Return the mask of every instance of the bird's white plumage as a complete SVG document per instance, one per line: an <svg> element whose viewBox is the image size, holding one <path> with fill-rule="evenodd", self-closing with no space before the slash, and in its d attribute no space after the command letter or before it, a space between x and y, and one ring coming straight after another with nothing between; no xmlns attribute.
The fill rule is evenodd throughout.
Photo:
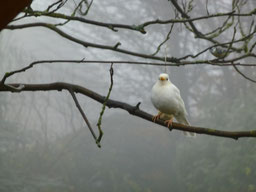
<svg viewBox="0 0 256 192"><path fill-rule="evenodd" d="M179 89L172 83L170 82L168 74L164 73L163 73L159 75L159 78L155 84L152 89L151 96L151 100L155 108L159 110L162 114L160 118L165 120L169 119L173 117L180 123L187 125L189 125L189 123L186 118L187 113L185 107L184 101L181 97ZM192 133L186 132L184 133L189 136L193 136L196 134Z"/></svg>

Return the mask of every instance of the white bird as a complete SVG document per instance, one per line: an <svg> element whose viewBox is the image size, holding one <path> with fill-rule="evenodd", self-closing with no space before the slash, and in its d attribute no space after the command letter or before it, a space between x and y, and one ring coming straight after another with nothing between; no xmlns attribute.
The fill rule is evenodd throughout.
<svg viewBox="0 0 256 192"><path fill-rule="evenodd" d="M184 101L181 97L179 89L172 83L170 82L168 74L164 73L163 73L159 75L159 78L152 88L151 96L151 100L155 108L159 110L159 114L153 117L153 121L155 122L155 120L160 119L166 120L165 123L167 123L168 128L172 124L174 116L175 118L179 123L187 125L190 125L186 118L187 113L185 107ZM187 136L195 136L195 133L187 132L183 133Z"/></svg>

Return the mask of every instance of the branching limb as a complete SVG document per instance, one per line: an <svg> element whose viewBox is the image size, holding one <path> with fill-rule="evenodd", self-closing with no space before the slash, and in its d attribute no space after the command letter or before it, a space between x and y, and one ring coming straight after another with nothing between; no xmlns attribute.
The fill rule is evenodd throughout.
<svg viewBox="0 0 256 192"><path fill-rule="evenodd" d="M98 44L85 41L81 40L70 35L61 30L54 25L53 24L45 23L31 23L27 24L15 25L10 25L5 28L8 29L12 29L10 30L16 29L20 29L32 27L45 27L57 33L64 38L81 45L85 47L91 47L103 49L110 50L122 53L139 57L157 60L161 60L164 61L165 59L164 57L161 57L144 54L127 50L119 48L117 47L121 44L119 43L118 43L113 46ZM172 57L167 57L166 60L169 62L179 62L176 58Z"/></svg>
<svg viewBox="0 0 256 192"><path fill-rule="evenodd" d="M25 72L27 70L31 68L38 63L36 62L32 62L31 64L21 69L9 72L6 72L2 79L0 83L3 84L4 84L6 79L11 76L17 73ZM41 61L40 63L42 63Z"/></svg>
<svg viewBox="0 0 256 192"><path fill-rule="evenodd" d="M183 62L180 60L184 60L190 57L191 58L195 58L199 56L209 50L214 47L220 46L229 50L230 52L231 50L236 52L239 53L244 49L242 48L236 48L232 47L233 44L245 41L245 40L250 39L253 37L256 32L256 28L255 30L251 32L251 33L246 36L236 40L234 39L234 35L231 41L223 43L218 43L212 46L208 47L194 55L190 54L182 57L181 58L177 58L180 62L181 63ZM233 36L236 32L236 27L234 27L234 31Z"/></svg>
<svg viewBox="0 0 256 192"><path fill-rule="evenodd" d="M119 31L115 28L129 29L130 30L138 31L144 34L147 32L141 27L140 27L133 25L120 24L112 23L108 23L97 21L91 20L81 17L75 16L73 13L71 16L60 13L50 13L41 11L37 11L25 10L24 12L28 14L30 16L45 16L55 18L64 19L70 21L80 21L78 22L89 24L107 28L112 30L112 31L116 32ZM73 11L76 12L80 5L80 3L77 8Z"/></svg>
<svg viewBox="0 0 256 192"><path fill-rule="evenodd" d="M78 85L60 82L45 84L23 84L24 88L20 91L53 91L72 90L77 93L84 95L103 104L105 101L105 97L84 87ZM236 140L243 137L256 137L256 130L246 131L225 131L193 126L188 126L176 123L172 123L172 128L178 130L192 132L199 134L203 134L220 137L231 138ZM114 100L109 99L106 101L106 105L110 108L117 108L122 109L126 111L135 116L142 118L151 122L153 117L152 115L146 112L139 109L139 103L135 106L122 102ZM0 92L11 92L4 86L0 85ZM157 120L155 123L167 128L163 120ZM18 88L21 84L7 84Z"/></svg>
<svg viewBox="0 0 256 192"><path fill-rule="evenodd" d="M254 83L256 83L256 80L254 80L248 77L240 71L236 65L233 65L234 69L243 77L248 80Z"/></svg>
<svg viewBox="0 0 256 192"><path fill-rule="evenodd" d="M157 50L151 55L154 56L160 51L162 45L164 45L170 38L170 36L174 26L174 24L172 24L168 33L166 37L163 42L161 42L157 48Z"/></svg>
<svg viewBox="0 0 256 192"><path fill-rule="evenodd" d="M78 101L75 94L73 88L72 90L72 86L68 86L70 87L67 89L71 95L76 105L76 106L81 114L90 131L93 137L94 138L96 143L99 148L101 147L100 143L97 142L97 138L95 133L94 133L93 129L90 124L90 123L85 114Z"/></svg>
<svg viewBox="0 0 256 192"><path fill-rule="evenodd" d="M61 4L62 2L62 0L60 0L56 1L55 3L53 3L47 7L46 12L49 12L51 8L57 5L59 6L56 7L60 6L57 4Z"/></svg>
<svg viewBox="0 0 256 192"><path fill-rule="evenodd" d="M105 110L106 104L109 99L112 89L113 85L113 78L114 72L113 67L113 63L111 63L111 66L109 72L110 70L110 80L111 82L108 93L103 104L102 109L100 113L100 114L97 124L99 132L99 135L97 139L97 143L100 144L101 138L102 140L103 132L101 128L101 124L103 115Z"/></svg>
<svg viewBox="0 0 256 192"><path fill-rule="evenodd" d="M193 21L189 21L185 23L184 24L187 29L195 34L195 38L198 38L206 40L210 42L211 42L216 45L220 43L212 38L214 38L214 36L208 37L204 34L199 31L194 24ZM189 15L184 11L182 9L179 5L177 1L178 0L169 0L181 15L182 18L186 19L190 19ZM234 17L232 15L232 22L229 24L223 26L219 32L220 33L214 34L217 35L217 36L224 31L226 31L232 24L233 26L234 21ZM250 40L250 39L247 40L243 42L246 42ZM233 46L231 49L232 50L234 50ZM245 37L245 36L246 35L242 36ZM231 16L230 14L229 16Z"/></svg>
<svg viewBox="0 0 256 192"><path fill-rule="evenodd" d="M211 38L215 38L219 36L226 31L233 25L235 20L234 17L235 16L229 16L222 24L221 26L205 34L204 35L208 38L213 39Z"/></svg>
<svg viewBox="0 0 256 192"><path fill-rule="evenodd" d="M163 42L160 43L156 50L152 55L153 56L155 56L160 50L162 46L163 45L168 41L170 37L169 37L173 28L174 25L172 24L170 29L166 37Z"/></svg>
<svg viewBox="0 0 256 192"><path fill-rule="evenodd" d="M226 66L235 66L252 67L256 67L256 64L242 63L234 63L234 61L230 61L223 63L223 61L220 61L216 62L216 60L207 60L199 62L192 62L170 63L150 62L130 61L118 61L110 60L112 61L100 60L88 60L82 59L80 60L43 60L35 61L30 64L22 69L16 70L9 72L6 73L0 82L0 84L4 85L6 80L6 79L15 74L19 73L24 72L36 65L46 64L53 63L61 64L66 63L78 63L78 64L82 63L87 64L87 63L104 64L120 64L139 65L162 66L171 66L200 65L211 65L223 67ZM256 57L256 55L251 54L252 57Z"/></svg>
<svg viewBox="0 0 256 192"><path fill-rule="evenodd" d="M79 4L79 13L84 16L87 15L90 9L93 2L93 0L90 1L92 2L88 3L87 0L82 0ZM85 4L87 8L86 9L85 11L82 11L83 3Z"/></svg>
<svg viewBox="0 0 256 192"><path fill-rule="evenodd" d="M165 57L161 57L135 52L128 50L119 48L120 43L117 43L117 44L113 46L98 44L92 43L78 39L66 33L55 26L51 24L45 23L29 23L31 24L14 25L10 25L5 28L8 29L21 29L31 27L45 27L57 33L61 36L69 40L81 45L85 47L92 47L102 49L110 50L118 52L125 54L144 58L156 60L165 61ZM180 63L180 59L181 60L190 56L191 56L190 54L189 56L183 57L182 58L166 57L166 62ZM238 40L233 41L233 44L247 39L247 38L251 38L256 32L256 28L254 31L245 37L242 38ZM216 41L213 42L217 45L213 45L216 46L220 46L227 47L232 42L222 43L216 43ZM233 47L229 50L236 51L241 51L241 49L238 49ZM255 54L252 53L251 55L245 54L247 55L241 56L244 58ZM195 63L199 63L202 61L195 61ZM237 61L238 57L232 61ZM192 61L188 61L189 63ZM207 61L203 61L206 62L207 64Z"/></svg>
<svg viewBox="0 0 256 192"><path fill-rule="evenodd" d="M178 4L176 0L170 0L173 5L178 11L181 15L183 17L181 18L190 19L190 18L182 9ZM199 38L201 38L205 36L199 31L198 30L195 26L193 22L191 21L188 22L193 31L197 36Z"/></svg>
<svg viewBox="0 0 256 192"><path fill-rule="evenodd" d="M243 16L248 17L252 16L252 13L238 14L237 15L234 11L225 13L221 13L204 16L192 18L175 19L163 20L158 19L150 21L147 21L143 23L136 25L130 25L114 23L108 23L92 20L86 19L82 17L78 17L73 15L73 13L71 16L63 14L64 13L48 12L47 11L31 10L27 9L23 11L30 16L36 16L36 17L40 16L44 16L63 19L71 21L78 21L83 23L95 25L101 27L107 27L115 32L119 31L116 29L127 29L141 32L142 34L146 34L146 32L145 28L151 25L154 25L159 24L159 25L175 23L185 23L189 22L202 20L217 17L234 16L238 16L242 17ZM80 4L79 4L75 10L79 8Z"/></svg>
<svg viewBox="0 0 256 192"><path fill-rule="evenodd" d="M256 42L254 42L254 43L251 47L249 51L249 52L253 52L253 50L256 46Z"/></svg>
<svg viewBox="0 0 256 192"><path fill-rule="evenodd" d="M57 11L62 7L65 5L68 0L60 0L54 3L49 6L48 7L46 11L47 12L50 14L51 13L53 13ZM50 11L50 9L54 7L55 5L56 7L56 8Z"/></svg>

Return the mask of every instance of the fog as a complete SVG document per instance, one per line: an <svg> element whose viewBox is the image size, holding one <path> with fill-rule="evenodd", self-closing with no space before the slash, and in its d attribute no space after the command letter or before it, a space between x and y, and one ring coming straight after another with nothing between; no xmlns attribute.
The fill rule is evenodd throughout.
<svg viewBox="0 0 256 192"><path fill-rule="evenodd" d="M256 152L255 139L245 138L235 140L204 135L198 135L195 139L185 137L181 131L175 130L171 131L161 126L131 115L124 110L107 108L103 116L102 127L104 133L100 149L96 145L71 96L67 91L52 91L48 92L38 92L0 93L0 167L0 191L49 192L112 191L143 191L148 192L155 191L198 192L256 191ZM221 67L204 65L167 67L171 80L180 90L189 115L188 119L192 125L230 131L255 130L256 85L246 80L231 67ZM42 27L35 27L18 30L3 30L0 34L0 50L1 76L10 71L22 68L37 60L62 59L111 60L152 61L111 51L93 48L86 48L65 39L54 32ZM35 66L27 71L13 76L7 79L7 83L40 83L63 82L78 84L106 96L110 85L109 64L89 63L49 63ZM66 32L86 41L114 46L119 41L122 48L143 53L154 53L158 46L165 38L172 25L160 25L147 27L148 34L143 35L139 32L120 29L116 33L107 28L76 22L70 22L61 28ZM165 67L161 66L114 64L114 83L110 98L134 105L141 101L140 108L154 115L158 113L150 101L151 88L161 72L165 72ZM104 22L132 24L137 24L156 19L171 19L175 14L168 1L143 0L119 1L109 0L95 1L86 18ZM206 41L194 38L185 28L178 24L174 28L166 47L168 57L180 57L187 54L195 54L210 45ZM97 122L103 105L79 93L77 98L97 134ZM209 11L230 11L231 1L223 1L222 4L209 2ZM209 30L218 25L219 20L211 18L212 22L204 21L198 23L198 29ZM51 17L29 17L16 23L25 23L38 21L55 22ZM46 8L50 1L35 0L32 5L34 10ZM244 73L256 79L255 67L241 68ZM74 10L74 2L70 1L65 5L63 12L69 14ZM191 17L206 14L201 12L200 2L204 1L197 0L196 11L191 13ZM212 55L207 51L198 59L213 59ZM256 3L251 0L244 9L250 9ZM165 55L164 45L158 55ZM249 26L250 22L245 21L245 27ZM227 34L225 38L231 40L231 36ZM244 62L254 62L248 59Z"/></svg>

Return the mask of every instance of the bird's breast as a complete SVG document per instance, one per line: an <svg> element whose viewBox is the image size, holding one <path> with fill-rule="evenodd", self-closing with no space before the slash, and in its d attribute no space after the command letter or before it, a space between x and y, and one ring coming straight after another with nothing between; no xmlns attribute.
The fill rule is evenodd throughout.
<svg viewBox="0 0 256 192"><path fill-rule="evenodd" d="M174 89L173 91L172 86L169 86L163 87L155 85L154 87L153 85L151 99L153 104L160 112L168 114L172 114L174 115L177 113L179 104L178 103L175 94Z"/></svg>

